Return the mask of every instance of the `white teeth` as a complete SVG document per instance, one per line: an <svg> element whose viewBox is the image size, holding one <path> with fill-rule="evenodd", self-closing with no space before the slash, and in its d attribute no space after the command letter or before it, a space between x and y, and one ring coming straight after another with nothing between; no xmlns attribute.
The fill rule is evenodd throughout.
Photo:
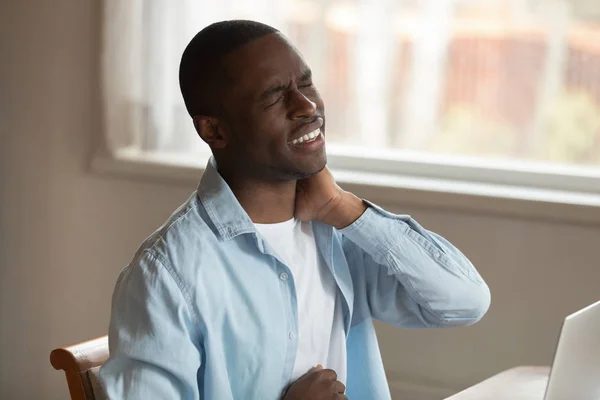
<svg viewBox="0 0 600 400"><path fill-rule="evenodd" d="M292 144L296 144L306 142L304 141L309 141L313 139L314 139L320 135L320 130L318 129L305 135L297 139L292 140Z"/></svg>

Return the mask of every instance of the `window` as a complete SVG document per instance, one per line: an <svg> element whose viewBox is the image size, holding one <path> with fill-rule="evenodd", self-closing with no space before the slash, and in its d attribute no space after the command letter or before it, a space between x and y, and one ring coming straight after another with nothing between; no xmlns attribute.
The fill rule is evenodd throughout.
<svg viewBox="0 0 600 400"><path fill-rule="evenodd" d="M105 105L110 147L134 146L145 151L172 152L183 157L208 151L194 131L180 97L177 79L178 61L185 45L196 32L213 21L235 18L255 19L276 26L294 42L307 59L326 104L328 149L337 165L352 168L404 172L444 177L515 182L533 171L534 177L561 175L549 186L600 191L600 3L596 0L287 0L207 0L122 2L118 0L107 0L104 69Z"/></svg>

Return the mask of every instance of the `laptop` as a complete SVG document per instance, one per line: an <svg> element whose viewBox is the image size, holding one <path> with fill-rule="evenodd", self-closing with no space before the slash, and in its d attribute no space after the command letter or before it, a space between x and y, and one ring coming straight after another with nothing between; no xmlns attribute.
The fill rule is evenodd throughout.
<svg viewBox="0 0 600 400"><path fill-rule="evenodd" d="M600 400L600 301L599 301L566 317L563 323L547 385L544 400Z"/></svg>

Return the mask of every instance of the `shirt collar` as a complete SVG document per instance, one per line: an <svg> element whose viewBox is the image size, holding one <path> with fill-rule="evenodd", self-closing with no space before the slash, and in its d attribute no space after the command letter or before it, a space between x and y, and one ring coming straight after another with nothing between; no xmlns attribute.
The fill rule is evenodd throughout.
<svg viewBox="0 0 600 400"><path fill-rule="evenodd" d="M256 231L252 221L240 204L228 185L218 172L216 162L213 157L210 157L199 184L197 192L198 197L212 222L223 239L227 240L244 233L254 232Z"/></svg>

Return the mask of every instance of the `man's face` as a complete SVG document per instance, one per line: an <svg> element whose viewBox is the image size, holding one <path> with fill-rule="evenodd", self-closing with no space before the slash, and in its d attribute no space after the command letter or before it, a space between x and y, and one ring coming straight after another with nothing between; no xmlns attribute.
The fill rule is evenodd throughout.
<svg viewBox="0 0 600 400"><path fill-rule="evenodd" d="M289 180L305 178L322 170L327 165L324 138L324 103L312 81L311 71L299 53L279 34L271 34L257 39L227 55L223 61L227 75L231 78L223 97L227 146L221 150L221 155L234 173L265 180Z"/></svg>

